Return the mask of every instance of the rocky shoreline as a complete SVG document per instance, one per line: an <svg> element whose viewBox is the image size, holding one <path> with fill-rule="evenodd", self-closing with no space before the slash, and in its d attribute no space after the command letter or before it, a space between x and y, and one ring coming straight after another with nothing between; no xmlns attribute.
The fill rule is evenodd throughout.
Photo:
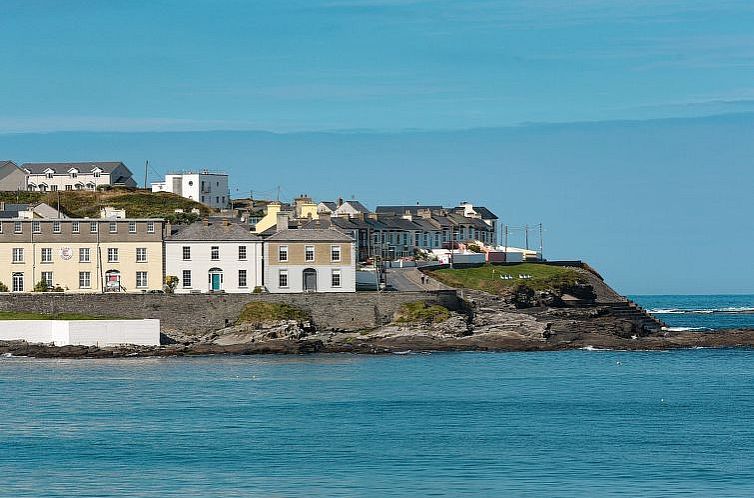
<svg viewBox="0 0 754 498"><path fill-rule="evenodd" d="M660 350L686 348L713 348L754 347L754 329L704 331L647 331L630 320L617 316L607 307L598 305L574 308L542 306L519 309L507 299L477 291L464 293L469 309L466 313L451 313L450 317L438 323L401 323L398 319L387 325L368 330L317 330L313 325L290 320L255 324L234 325L202 336L184 335L177 332L165 334L162 347L128 346L103 348L82 346L57 347L43 344L31 344L21 341L0 341L0 355L42 358L104 358L174 356L225 354L247 355L254 354L296 354L329 353L385 354L408 352L473 351L553 351L588 348L622 350Z"/></svg>

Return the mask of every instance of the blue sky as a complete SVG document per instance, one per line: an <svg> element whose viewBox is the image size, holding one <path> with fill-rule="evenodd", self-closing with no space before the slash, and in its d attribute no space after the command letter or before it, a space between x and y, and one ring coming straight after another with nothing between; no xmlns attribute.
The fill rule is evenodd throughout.
<svg viewBox="0 0 754 498"><path fill-rule="evenodd" d="M545 222L549 258L581 257L595 263L623 293L754 292L754 270L733 261L749 254L754 238L750 219L754 120L754 3L749 1L589 0L467 1L393 0L209 1L80 1L4 0L0 5L0 66L0 160L125 160L140 176L143 160L150 159L156 170L208 167L228 170L238 191L270 191L280 184L286 196L306 192L319 197L356 196L369 203L481 201L512 225ZM694 270L700 260L725 257L711 274Z"/></svg>

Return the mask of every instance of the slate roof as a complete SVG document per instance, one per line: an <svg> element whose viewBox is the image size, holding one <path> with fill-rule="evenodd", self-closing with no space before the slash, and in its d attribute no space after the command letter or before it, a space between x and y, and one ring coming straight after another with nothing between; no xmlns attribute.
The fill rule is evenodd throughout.
<svg viewBox="0 0 754 498"><path fill-rule="evenodd" d="M12 161L8 160L6 161L0 161L0 179L4 178L9 175L13 173L17 169L21 169Z"/></svg>
<svg viewBox="0 0 754 498"><path fill-rule="evenodd" d="M361 213L370 213L370 210L365 206L363 204L356 200L349 200L343 202L344 205L347 204L354 208L356 210Z"/></svg>
<svg viewBox="0 0 754 498"><path fill-rule="evenodd" d="M197 222L181 227L174 233L167 237L167 241L253 241L262 241L259 236L250 232L247 225L244 225L231 221L226 225L223 220L211 219L206 226L204 221Z"/></svg>
<svg viewBox="0 0 754 498"><path fill-rule="evenodd" d="M32 174L43 174L46 169L51 169L57 174L67 174L71 168L75 168L84 173L89 173L96 167L107 173L111 173L120 166L125 167L124 163L120 162L73 162L69 163L25 163L20 166L27 170Z"/></svg>
<svg viewBox="0 0 754 498"><path fill-rule="evenodd" d="M30 204L16 204L6 203L3 210L0 213L0 218L5 219L18 218L20 211L28 211Z"/></svg>
<svg viewBox="0 0 754 498"><path fill-rule="evenodd" d="M477 207L476 205L473 209L483 218L481 219L498 219L498 217L488 209L485 207L481 206Z"/></svg>
<svg viewBox="0 0 754 498"><path fill-rule="evenodd" d="M335 229L329 228L312 229L308 228L295 229L281 230L267 238L268 241L303 242L354 242L353 238Z"/></svg>
<svg viewBox="0 0 754 498"><path fill-rule="evenodd" d="M332 211L333 211L338 208L337 203L330 201L321 201L320 204L322 204Z"/></svg>
<svg viewBox="0 0 754 498"><path fill-rule="evenodd" d="M398 206L376 206L376 212L380 214L385 214L392 213L398 215L403 215L407 210L413 215L417 215L419 210L424 210L428 209L433 212L444 209L443 207L438 205L409 205L403 206L398 205Z"/></svg>

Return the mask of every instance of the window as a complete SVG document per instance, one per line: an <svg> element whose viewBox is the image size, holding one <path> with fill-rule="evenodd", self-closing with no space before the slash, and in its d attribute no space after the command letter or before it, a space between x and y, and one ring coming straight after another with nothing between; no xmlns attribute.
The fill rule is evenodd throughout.
<svg viewBox="0 0 754 498"><path fill-rule="evenodd" d="M58 186L56 185L52 185L51 187L51 191L58 191Z"/></svg>
<svg viewBox="0 0 754 498"><path fill-rule="evenodd" d="M148 273L143 271L139 271L137 272L136 273L136 287L139 288L146 288L148 285L147 274Z"/></svg>
<svg viewBox="0 0 754 498"><path fill-rule="evenodd" d="M93 177L96 178L100 178L101 176L101 172L99 171L94 171L93 173Z"/></svg>
<svg viewBox="0 0 754 498"><path fill-rule="evenodd" d="M211 260L218 260L220 259L219 252L219 246L211 246Z"/></svg>
<svg viewBox="0 0 754 498"><path fill-rule="evenodd" d="M108 262L111 263L118 262L119 258L118 257L118 248L108 248L107 251L108 258Z"/></svg>
<svg viewBox="0 0 754 498"><path fill-rule="evenodd" d="M87 263L90 262L90 249L88 248L79 248L79 261L83 263Z"/></svg>
<svg viewBox="0 0 754 498"><path fill-rule="evenodd" d="M73 190L73 186L71 185L66 185L65 188L66 191L70 191ZM52 186L55 187L57 186Z"/></svg>
<svg viewBox="0 0 754 498"><path fill-rule="evenodd" d="M191 271L189 270L183 270L182 273L182 286L185 288L190 288L192 285L192 278Z"/></svg>
<svg viewBox="0 0 754 498"><path fill-rule="evenodd" d="M53 272L45 271L46 272L41 272L41 279L45 284L48 288L52 288L54 286L53 281Z"/></svg>
<svg viewBox="0 0 754 498"><path fill-rule="evenodd" d="M46 178L49 179L53 179L53 172L47 172L46 174Z"/></svg>
<svg viewBox="0 0 754 498"><path fill-rule="evenodd" d="M53 233L61 233L61 224L59 221L55 221L54 223L53 221Z"/></svg>
<svg viewBox="0 0 754 498"><path fill-rule="evenodd" d="M0 234L3 233L3 223L0 223Z"/></svg>
<svg viewBox="0 0 754 498"><path fill-rule="evenodd" d="M241 260L245 260L247 259L247 255L246 246L238 246L238 259Z"/></svg>
<svg viewBox="0 0 754 498"><path fill-rule="evenodd" d="M42 248L41 251L41 262L44 263L52 263L52 248Z"/></svg>
<svg viewBox="0 0 754 498"><path fill-rule="evenodd" d="M337 245L333 245L332 247L331 245L331 261L334 262L340 262L341 260L341 246Z"/></svg>
<svg viewBox="0 0 754 498"><path fill-rule="evenodd" d="M247 287L247 270L239 270L238 273L238 286L241 287Z"/></svg>
<svg viewBox="0 0 754 498"><path fill-rule="evenodd" d="M70 178L77 178L78 173L74 171L73 170L70 174Z"/></svg>
<svg viewBox="0 0 754 498"><path fill-rule="evenodd" d="M148 222L147 225L147 232L150 233L155 233L155 223L153 222Z"/></svg>
<svg viewBox="0 0 754 498"><path fill-rule="evenodd" d="M24 292L24 273L13 273L12 278L12 292Z"/></svg>
<svg viewBox="0 0 754 498"><path fill-rule="evenodd" d="M13 248L12 253L12 262L15 263L23 263L24 261L24 249L22 248Z"/></svg>
<svg viewBox="0 0 754 498"><path fill-rule="evenodd" d="M216 202L218 205L220 201L219 196L216 196Z"/></svg>
<svg viewBox="0 0 754 498"><path fill-rule="evenodd" d="M86 289L91 288L91 273L87 271L88 272L79 272L79 288L82 289Z"/></svg>
<svg viewBox="0 0 754 498"><path fill-rule="evenodd" d="M98 231L98 224L95 222L91 222L90 225L90 233L97 233Z"/></svg>
<svg viewBox="0 0 754 498"><path fill-rule="evenodd" d="M109 233L117 233L117 223L115 222L110 222L109 225Z"/></svg>
<svg viewBox="0 0 754 498"><path fill-rule="evenodd" d="M286 270L279 270L279 287L284 288L288 287L288 271Z"/></svg>
<svg viewBox="0 0 754 498"><path fill-rule="evenodd" d="M341 270L337 269L333 269L335 270L332 270L331 279L331 283L332 287L340 287L341 285Z"/></svg>
<svg viewBox="0 0 754 498"><path fill-rule="evenodd" d="M137 232L136 227L136 222L130 221L128 225L128 232L132 234L133 234Z"/></svg>
<svg viewBox="0 0 754 498"><path fill-rule="evenodd" d="M315 257L315 250L314 246L305 246L305 261L309 262L314 261Z"/></svg>
<svg viewBox="0 0 754 498"><path fill-rule="evenodd" d="M80 229L79 227L79 223L78 221L74 221L71 225L72 233L77 234L78 234Z"/></svg>
<svg viewBox="0 0 754 498"><path fill-rule="evenodd" d="M39 221L33 221L32 224L32 229L33 233L41 233L41 225Z"/></svg>
<svg viewBox="0 0 754 498"><path fill-rule="evenodd" d="M182 249L182 259L185 260L190 260L191 258L191 247L189 246L183 246Z"/></svg>
<svg viewBox="0 0 754 498"><path fill-rule="evenodd" d="M137 248L136 251L136 262L146 262L147 260L147 248Z"/></svg>
<svg viewBox="0 0 754 498"><path fill-rule="evenodd" d="M278 251L278 258L279 262L284 262L288 261L288 246L279 246Z"/></svg>

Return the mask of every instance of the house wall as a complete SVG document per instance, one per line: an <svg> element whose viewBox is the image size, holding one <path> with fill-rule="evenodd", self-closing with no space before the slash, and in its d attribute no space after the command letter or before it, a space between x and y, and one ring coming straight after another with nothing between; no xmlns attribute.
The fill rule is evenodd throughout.
<svg viewBox="0 0 754 498"><path fill-rule="evenodd" d="M317 274L317 292L356 292L356 253L354 243L335 242L331 243L323 242L316 243L296 242L270 242L265 244L265 286L270 293L299 293L304 292L304 281L303 272L307 269L314 269ZM331 249L333 245L341 247L341 261L331 261ZM314 261L309 262L305 261L305 247L314 245L315 253ZM279 252L280 246L288 246L288 261L279 261ZM282 270L287 271L288 277L288 287L281 287L279 276ZM341 283L336 287L332 285L332 278L333 270L339 270Z"/></svg>
<svg viewBox="0 0 754 498"><path fill-rule="evenodd" d="M257 286L262 286L262 241L252 241L214 242L167 241L165 245L166 275L173 275L179 277L179 282L175 292L180 294L195 291L208 292L210 287L208 277L210 268L219 268L223 270L223 283L222 290L231 293L249 293ZM238 287L238 270L247 270L247 287ZM192 274L191 287L184 287L183 278L183 270L190 270ZM246 246L247 260L238 260L238 246ZM219 247L220 260L211 260L211 249L214 245ZM183 260L183 246L191 247L191 260Z"/></svg>
<svg viewBox="0 0 754 498"><path fill-rule="evenodd" d="M42 272L53 272L53 285L58 285L70 292L79 293L100 292L103 287L102 278L108 270L120 271L122 285L128 293L163 289L163 269L162 220L154 220L154 233L147 233L147 221L135 221L137 233L129 233L129 220L80 220L62 219L58 220L33 220L39 223L40 232L34 234L32 220L22 221L22 233L14 233L14 220L3 220L0 224L0 280L12 291L13 273L22 273L24 280L24 292L31 292L34 286L42 277ZM90 272L91 288L79 288L79 272ZM147 272L147 287L136 287L136 272ZM13 248L23 249L23 262L13 263ZM118 262L108 262L108 248L118 248ZM52 249L52 262L42 262L42 248ZM137 262L136 257L137 248L146 248L146 262ZM89 262L80 261L80 248L89 248ZM90 223L98 224L98 233L90 233ZM109 233L110 222L116 223L117 233ZM72 233L72 226L77 221L80 234ZM60 223L60 233L54 233L53 227L55 222Z"/></svg>
<svg viewBox="0 0 754 498"><path fill-rule="evenodd" d="M13 165L6 165L5 168L9 173L0 180L0 191L8 191L27 190L27 185L26 174L24 171Z"/></svg>
<svg viewBox="0 0 754 498"><path fill-rule="evenodd" d="M92 182L96 187L103 185L111 185L111 176L107 173L102 172L99 178L90 173L83 173L79 172L76 178L71 178L69 174L54 174L50 179L44 174L32 174L28 175L27 183L29 186L33 183L38 191L41 184L46 184L48 192L52 190L52 185L57 186L57 190L66 190L66 186L70 186L71 190L75 190L75 185L81 183L85 185Z"/></svg>
<svg viewBox="0 0 754 498"><path fill-rule="evenodd" d="M201 203L216 209L222 209L228 207L230 202L229 191L228 176L219 174L188 173L186 174L166 174L164 182L157 182L152 184L152 191L163 191L170 192ZM202 188L202 182L204 182L204 188Z"/></svg>

